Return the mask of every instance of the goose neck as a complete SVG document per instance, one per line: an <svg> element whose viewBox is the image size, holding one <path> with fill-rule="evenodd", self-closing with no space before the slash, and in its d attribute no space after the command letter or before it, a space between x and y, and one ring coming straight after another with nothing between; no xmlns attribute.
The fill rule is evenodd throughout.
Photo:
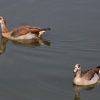
<svg viewBox="0 0 100 100"><path fill-rule="evenodd" d="M6 24L7 23L3 22L2 21L1 26L2 33L7 33L8 31L7 26L6 28Z"/></svg>

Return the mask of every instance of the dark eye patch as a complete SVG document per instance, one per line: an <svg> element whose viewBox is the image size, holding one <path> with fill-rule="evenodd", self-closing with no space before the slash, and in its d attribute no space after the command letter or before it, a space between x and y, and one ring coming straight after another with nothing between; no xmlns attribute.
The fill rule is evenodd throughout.
<svg viewBox="0 0 100 100"><path fill-rule="evenodd" d="M0 21L2 18L3 17L0 17Z"/></svg>
<svg viewBox="0 0 100 100"><path fill-rule="evenodd" d="M80 68L80 64L78 64L78 68Z"/></svg>

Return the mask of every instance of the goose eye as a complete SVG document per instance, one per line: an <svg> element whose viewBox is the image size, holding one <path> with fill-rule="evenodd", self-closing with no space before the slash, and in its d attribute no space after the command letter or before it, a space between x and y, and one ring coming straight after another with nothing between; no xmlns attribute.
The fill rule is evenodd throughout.
<svg viewBox="0 0 100 100"><path fill-rule="evenodd" d="M78 68L80 68L80 65L78 65Z"/></svg>
<svg viewBox="0 0 100 100"><path fill-rule="evenodd" d="M0 21L2 18L3 17L0 17Z"/></svg>

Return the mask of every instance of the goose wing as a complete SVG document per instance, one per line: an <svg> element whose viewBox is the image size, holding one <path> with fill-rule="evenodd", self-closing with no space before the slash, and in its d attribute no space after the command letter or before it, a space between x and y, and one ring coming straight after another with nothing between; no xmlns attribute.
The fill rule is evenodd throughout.
<svg viewBox="0 0 100 100"><path fill-rule="evenodd" d="M81 77L82 77L90 70L81 70Z"/></svg>
<svg viewBox="0 0 100 100"><path fill-rule="evenodd" d="M83 78L87 80L91 80L94 76L95 75L95 71L91 69L92 70L88 70L83 76Z"/></svg>
<svg viewBox="0 0 100 100"><path fill-rule="evenodd" d="M22 35L26 35L28 33L33 33L37 35L39 34L39 33L42 29L38 27L34 27L26 26L21 26L19 27L14 29L12 32L11 37L12 35L15 39L16 38Z"/></svg>

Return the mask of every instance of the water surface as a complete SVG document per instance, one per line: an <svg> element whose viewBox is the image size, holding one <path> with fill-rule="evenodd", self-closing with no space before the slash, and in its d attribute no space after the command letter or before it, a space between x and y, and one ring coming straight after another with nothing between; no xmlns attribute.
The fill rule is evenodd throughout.
<svg viewBox="0 0 100 100"><path fill-rule="evenodd" d="M18 1L12 0L0 0L0 15L6 19L7 23L7 28L10 30L20 25L28 25L39 26L44 28L49 26L52 30L43 35L42 39L39 41L28 41L25 45L22 41L21 43L7 40L0 38L1 44L0 49L1 47L0 54L1 52L0 59L0 99L5 100L80 100L77 98L75 98L75 94L74 89L72 82L74 76L73 71L74 66L76 63L80 63L84 69L92 68L100 65L100 5L100 1L98 0L54 0L46 1L48 0L22 0ZM83 100L88 100L88 99L92 100L97 99L95 100L100 100L99 92L100 90L100 84L99 84L89 91L83 89L80 94L80 99Z"/></svg>

